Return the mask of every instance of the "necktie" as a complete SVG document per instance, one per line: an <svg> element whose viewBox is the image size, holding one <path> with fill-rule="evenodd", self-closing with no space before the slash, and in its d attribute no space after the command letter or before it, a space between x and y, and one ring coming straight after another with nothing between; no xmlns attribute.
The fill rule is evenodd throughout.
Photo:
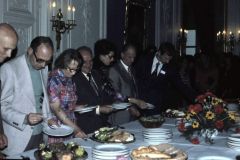
<svg viewBox="0 0 240 160"><path fill-rule="evenodd" d="M89 79L89 82L92 87L94 91L97 95L98 96L99 96L98 89L98 88L93 79L91 73L88 73L87 75Z"/></svg>
<svg viewBox="0 0 240 160"><path fill-rule="evenodd" d="M132 92L133 90L133 96L136 97L137 97L137 92L136 83L133 75L131 71L131 69L132 68L128 67L128 72L130 76L132 81L131 81L133 89Z"/></svg>
<svg viewBox="0 0 240 160"><path fill-rule="evenodd" d="M157 76L158 74L158 68L160 64L158 61L156 64L155 70L152 72L152 76Z"/></svg>

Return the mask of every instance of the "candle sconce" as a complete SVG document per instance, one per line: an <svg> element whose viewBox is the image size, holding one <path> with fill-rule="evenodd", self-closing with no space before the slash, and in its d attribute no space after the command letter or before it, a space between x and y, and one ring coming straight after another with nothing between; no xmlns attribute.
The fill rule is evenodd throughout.
<svg viewBox="0 0 240 160"><path fill-rule="evenodd" d="M233 52L234 50L234 48L237 43L240 43L240 31L238 31L238 38L235 37L234 33L230 31L228 35L227 32L225 30L221 32L219 31L217 34L217 39L216 39L218 44L219 44L223 47L223 51L226 52L230 52L228 51Z"/></svg>
<svg viewBox="0 0 240 160"><path fill-rule="evenodd" d="M56 5L54 1L52 5L53 9L53 15L51 20L50 20L52 23L52 30L56 32L56 37L57 47L57 51L60 48L61 34L65 33L66 31L68 32L76 26L76 23L74 19L75 8L73 5L72 9L69 4L68 9L68 17L67 15L68 20L65 21L61 19L63 19L63 15L61 9L58 9L58 12L55 16L54 14L54 10ZM69 14L71 14L70 10L71 12L72 10L72 15Z"/></svg>
<svg viewBox="0 0 240 160"><path fill-rule="evenodd" d="M184 29L181 28L178 33L177 38L177 47L179 51L180 55L181 56L186 53L186 47L187 39L187 35L188 31Z"/></svg>

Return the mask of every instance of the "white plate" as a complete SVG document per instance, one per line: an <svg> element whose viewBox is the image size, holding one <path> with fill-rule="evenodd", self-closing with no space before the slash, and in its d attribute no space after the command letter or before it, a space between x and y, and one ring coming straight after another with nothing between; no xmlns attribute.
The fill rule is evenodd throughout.
<svg viewBox="0 0 240 160"><path fill-rule="evenodd" d="M98 145L94 147L94 151L95 150L102 152L121 152L129 149L128 148L128 147L122 144L101 144L103 145Z"/></svg>
<svg viewBox="0 0 240 160"><path fill-rule="evenodd" d="M100 156L94 155L91 157L95 160L97 159L102 160L114 160L119 156L123 156L127 158L129 157L129 154L122 154L122 155L108 156Z"/></svg>
<svg viewBox="0 0 240 160"><path fill-rule="evenodd" d="M125 109L131 105L131 103L113 103L112 106L114 109L120 109L118 110L122 109Z"/></svg>
<svg viewBox="0 0 240 160"><path fill-rule="evenodd" d="M69 127L70 126L64 125L63 124L59 127L54 127L54 129L53 129L48 126L47 126L43 128L43 132L48 135L53 136L59 137L60 136L67 136L73 133L74 129L73 131L73 128Z"/></svg>
<svg viewBox="0 0 240 160"><path fill-rule="evenodd" d="M75 112L84 113L89 112L98 107L96 106L91 106L83 108L78 108L73 111Z"/></svg>
<svg viewBox="0 0 240 160"><path fill-rule="evenodd" d="M225 157L221 156L206 156L198 158L198 160L232 160L232 158Z"/></svg>

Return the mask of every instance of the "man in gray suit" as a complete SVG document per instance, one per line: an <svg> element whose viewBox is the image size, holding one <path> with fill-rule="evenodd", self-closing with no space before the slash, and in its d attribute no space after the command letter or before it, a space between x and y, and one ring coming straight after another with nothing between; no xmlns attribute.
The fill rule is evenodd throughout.
<svg viewBox="0 0 240 160"><path fill-rule="evenodd" d="M1 23L0 26L0 65L3 63L6 58L11 57L12 51L16 48L18 40L18 36L14 28L10 25L6 23ZM1 107L0 109L0 149L2 149L8 145L6 144L8 144L6 135L4 133L2 124ZM0 82L0 88L1 86L1 80ZM1 93L1 89L0 91Z"/></svg>
<svg viewBox="0 0 240 160"><path fill-rule="evenodd" d="M48 67L46 67L51 61L54 52L52 40L48 37L44 37L40 36L32 40L30 46L27 51L27 53L17 57L14 59L2 65L0 69L1 80L2 84L1 107L3 121L3 125L5 133L8 137L8 146L2 152L8 155L18 154L24 151L35 148L43 141L42 128L42 124L43 118L47 120L51 114L50 113L49 104L46 89L48 73Z"/></svg>
<svg viewBox="0 0 240 160"><path fill-rule="evenodd" d="M143 109L147 107L145 102L139 99L137 99L138 97L138 91L134 72L132 67L132 63L134 62L136 55L136 49L134 45L130 44L125 44L121 53L121 58L109 71L109 77L113 86L115 90L120 96L121 98L126 100L126 99L130 102L135 104L141 108ZM132 106L133 107L130 107L128 111L125 110L116 112L112 114L113 118L111 116L112 122L110 122L116 125L124 123L126 123L132 120L136 117L140 116L140 113L136 107Z"/></svg>

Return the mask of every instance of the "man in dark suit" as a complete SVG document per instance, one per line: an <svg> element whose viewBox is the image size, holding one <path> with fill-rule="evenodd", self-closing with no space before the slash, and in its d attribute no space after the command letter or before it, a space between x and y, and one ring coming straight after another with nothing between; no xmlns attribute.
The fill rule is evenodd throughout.
<svg viewBox="0 0 240 160"><path fill-rule="evenodd" d="M170 42L164 42L160 44L159 51L152 55L147 55L140 60L136 66L137 72L137 76L139 83L139 89L140 97L144 100L156 106L156 109L147 114L154 114L162 112L167 109L163 106L166 99L167 99L166 94L168 90L168 83L173 84L184 96L184 97L190 101L193 101L196 96L196 92L187 86L182 82L178 72L173 66L169 64L175 53L175 48Z"/></svg>
<svg viewBox="0 0 240 160"><path fill-rule="evenodd" d="M121 58L118 62L114 64L114 66L110 68L109 73L109 77L111 81L112 85L116 92L120 94L122 98L123 99L129 98L128 99L129 102L137 104L140 108L142 107L146 107L146 103L138 99L138 90L135 77L135 74L133 70L132 65L135 59L136 55L136 47L131 44L125 44L121 53ZM140 116L140 112L134 107L130 107L128 111L125 110L116 112L111 115L112 117L110 118L114 121L111 123L119 124L126 123L130 121L136 117Z"/></svg>
<svg viewBox="0 0 240 160"><path fill-rule="evenodd" d="M86 133L91 133L99 128L107 125L107 117L106 117L108 113L112 112L113 108L109 105L106 105L112 103L111 99L107 96L101 88L102 88L101 79L100 75L97 71L93 70L92 71L93 61L92 52L90 48L85 46L83 46L77 49L78 51L82 57L84 62L82 67L80 71L73 77L73 79L76 85L78 98L77 103L78 105L86 104L89 106L98 106L97 108L92 111L85 113L82 114L76 113L77 125Z"/></svg>

